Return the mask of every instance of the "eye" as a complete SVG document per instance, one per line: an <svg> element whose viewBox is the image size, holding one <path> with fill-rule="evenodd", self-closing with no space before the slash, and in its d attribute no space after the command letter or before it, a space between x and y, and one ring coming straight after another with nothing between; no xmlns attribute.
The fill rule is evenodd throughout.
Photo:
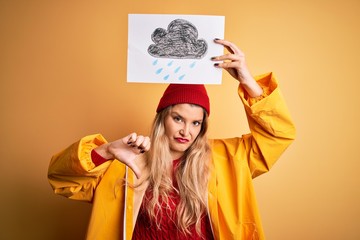
<svg viewBox="0 0 360 240"><path fill-rule="evenodd" d="M183 121L182 120L182 118L178 116L175 116L173 117L174 121L179 122Z"/></svg>
<svg viewBox="0 0 360 240"><path fill-rule="evenodd" d="M200 121L197 121L193 122L193 125L196 126L200 126L201 124L201 122Z"/></svg>

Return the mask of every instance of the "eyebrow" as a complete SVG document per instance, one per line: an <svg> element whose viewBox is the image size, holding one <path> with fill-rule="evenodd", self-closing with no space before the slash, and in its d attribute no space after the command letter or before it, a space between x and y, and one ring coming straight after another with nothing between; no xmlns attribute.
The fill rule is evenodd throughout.
<svg viewBox="0 0 360 240"><path fill-rule="evenodd" d="M173 110L170 112L170 115L174 115L173 114L178 116L183 119L185 119L185 117L184 117L180 114L177 112ZM193 120L193 122L197 122L195 121L199 122L203 122L203 118L200 120Z"/></svg>

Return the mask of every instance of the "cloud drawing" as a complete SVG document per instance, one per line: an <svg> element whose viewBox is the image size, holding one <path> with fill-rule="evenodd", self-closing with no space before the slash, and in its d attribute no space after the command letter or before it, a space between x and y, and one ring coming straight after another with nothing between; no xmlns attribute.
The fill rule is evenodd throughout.
<svg viewBox="0 0 360 240"><path fill-rule="evenodd" d="M152 33L151 38L154 43L148 47L148 53L152 56L162 58L189 59L200 59L204 57L207 51L208 47L206 41L202 39L198 39L198 32L195 26L191 23L183 19L176 19L171 22L168 26L167 30L162 28L158 28Z"/></svg>

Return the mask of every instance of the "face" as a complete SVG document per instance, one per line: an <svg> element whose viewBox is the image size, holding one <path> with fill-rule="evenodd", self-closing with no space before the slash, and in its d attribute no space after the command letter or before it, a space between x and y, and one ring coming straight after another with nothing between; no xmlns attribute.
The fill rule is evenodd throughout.
<svg viewBox="0 0 360 240"><path fill-rule="evenodd" d="M199 106L190 104L177 104L172 107L169 113L165 119L165 133L169 140L170 148L171 153L174 160L180 158L184 153L191 145L199 134L201 130L204 113L203 108Z"/></svg>

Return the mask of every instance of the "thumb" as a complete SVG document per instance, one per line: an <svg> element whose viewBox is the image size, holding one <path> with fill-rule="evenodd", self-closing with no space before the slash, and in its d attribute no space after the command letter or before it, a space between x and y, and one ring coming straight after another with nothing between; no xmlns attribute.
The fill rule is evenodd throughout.
<svg viewBox="0 0 360 240"><path fill-rule="evenodd" d="M139 168L134 161L130 161L132 162L129 162L126 164L134 173L137 179L140 179L141 175L141 172Z"/></svg>

